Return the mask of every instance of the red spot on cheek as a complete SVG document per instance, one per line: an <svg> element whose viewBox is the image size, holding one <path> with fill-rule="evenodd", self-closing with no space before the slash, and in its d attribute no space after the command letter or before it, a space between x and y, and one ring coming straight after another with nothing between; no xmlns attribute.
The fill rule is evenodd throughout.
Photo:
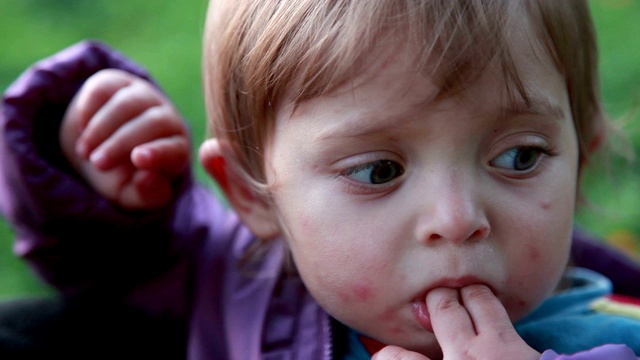
<svg viewBox="0 0 640 360"><path fill-rule="evenodd" d="M341 301L345 303L360 302L367 302L371 300L374 296L374 292L369 286L363 285L354 284L349 287L337 292L337 294Z"/></svg>
<svg viewBox="0 0 640 360"><path fill-rule="evenodd" d="M301 216L300 220L301 228L305 231L313 231L313 223L311 219L309 217L305 216Z"/></svg>
<svg viewBox="0 0 640 360"><path fill-rule="evenodd" d="M518 301L518 305L523 308L527 307L528 305L528 303L524 300L521 299Z"/></svg>
<svg viewBox="0 0 640 360"><path fill-rule="evenodd" d="M379 318L377 323L381 326L386 327L386 332L395 336L403 336L407 334L406 329L401 325L397 324L396 314L396 310L392 309L387 309Z"/></svg>
<svg viewBox="0 0 640 360"><path fill-rule="evenodd" d="M540 252L535 246L531 245L530 244L528 248L528 252L529 258L533 261L535 261L539 259L540 257Z"/></svg>
<svg viewBox="0 0 640 360"><path fill-rule="evenodd" d="M399 326L391 326L388 331L393 335L396 336L405 335L406 333L406 331L402 328Z"/></svg>
<svg viewBox="0 0 640 360"><path fill-rule="evenodd" d="M355 299L361 302L366 302L372 299L373 295L373 290L369 287L365 285L357 285L353 287L353 292Z"/></svg>
<svg viewBox="0 0 640 360"><path fill-rule="evenodd" d="M394 310L390 309L386 311L385 312L381 317L381 321L386 323L389 322L393 321L394 315Z"/></svg>
<svg viewBox="0 0 640 360"><path fill-rule="evenodd" d="M551 208L551 204L548 202L543 202L541 205L542 209L547 210L549 210Z"/></svg>

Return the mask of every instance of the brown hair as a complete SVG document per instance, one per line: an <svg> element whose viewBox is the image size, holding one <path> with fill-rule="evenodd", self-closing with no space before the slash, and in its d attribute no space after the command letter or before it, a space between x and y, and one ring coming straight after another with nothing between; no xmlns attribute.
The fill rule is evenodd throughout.
<svg viewBox="0 0 640 360"><path fill-rule="evenodd" d="M421 65L434 64L428 70L441 81L442 92L461 90L495 59L500 62L509 91L527 100L527 96L511 58L506 39L516 7L524 5L536 33L566 81L572 113L579 139L581 165L585 162L603 117L599 89L595 35L587 4L583 1L531 0L468 0L454 1L432 0L294 0L268 1L246 0L211 0L204 37L204 86L210 130L218 137L228 140L233 146L231 152L225 155L238 173L246 177L258 192L267 193L262 153L273 128L275 106L288 94L292 94L296 103L327 93L356 75L379 40L390 34L401 34L422 47L418 59Z"/></svg>

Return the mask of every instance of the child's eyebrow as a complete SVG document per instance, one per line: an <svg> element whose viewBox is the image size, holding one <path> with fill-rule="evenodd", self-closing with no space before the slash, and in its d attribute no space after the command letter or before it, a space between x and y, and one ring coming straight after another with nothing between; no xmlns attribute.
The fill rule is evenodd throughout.
<svg viewBox="0 0 640 360"><path fill-rule="evenodd" d="M359 138L368 136L374 134L384 133L399 126L402 121L410 121L413 119L409 117L402 117L382 118L374 116L367 117L367 121L363 122L353 119L334 127L330 127L320 132L316 138L316 141L321 141L334 140L338 138Z"/></svg>
<svg viewBox="0 0 640 360"><path fill-rule="evenodd" d="M378 114L371 114L363 123L361 117L347 118L341 124L329 127L320 132L315 139L317 141L323 141L341 138L359 138L368 136L374 134L386 133L395 128L402 125L403 122L411 122L415 120L411 115L411 111L404 114L388 117L379 117ZM566 117L566 113L560 104L546 97L529 94L526 100L520 97L513 99L507 104L498 107L492 115L504 120L525 116L533 116L546 119L552 121L562 120Z"/></svg>
<svg viewBox="0 0 640 360"><path fill-rule="evenodd" d="M507 106L502 108L502 115L506 118L515 116L530 115L541 116L556 119L561 119L566 116L565 112L561 106L557 102L553 102L549 99L544 97L538 97L530 96L528 100L525 100L521 98L515 99Z"/></svg>
<svg viewBox="0 0 640 360"><path fill-rule="evenodd" d="M326 129L318 134L316 141L323 141L338 138L357 138L378 133L383 133L400 126L402 122L407 121L412 122L414 118L407 116L402 116L390 118L379 118L374 115L368 118L369 121L364 123L351 119L345 123ZM504 120L521 116L535 116L552 120L560 120L565 118L566 114L560 104L553 102L546 98L536 97L529 96L528 102L523 99L515 100L504 106L500 107L498 117Z"/></svg>

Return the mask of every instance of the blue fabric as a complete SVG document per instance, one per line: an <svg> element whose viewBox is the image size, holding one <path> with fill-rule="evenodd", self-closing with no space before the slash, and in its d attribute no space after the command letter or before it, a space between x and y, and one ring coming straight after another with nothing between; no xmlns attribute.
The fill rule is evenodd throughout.
<svg viewBox="0 0 640 360"><path fill-rule="evenodd" d="M348 329L348 350L342 360L359 360L370 359L371 357L362 343L359 339L359 334L352 329Z"/></svg>
<svg viewBox="0 0 640 360"><path fill-rule="evenodd" d="M559 354L570 354L594 348L606 344L625 344L638 355L640 351L640 321L631 318L595 312L590 306L594 301L604 296L611 294L612 285L608 279L598 273L582 268L568 269L567 277L572 283L570 288L550 298L531 314L516 324L516 329L524 340L531 346L541 352L548 349L552 349Z"/></svg>

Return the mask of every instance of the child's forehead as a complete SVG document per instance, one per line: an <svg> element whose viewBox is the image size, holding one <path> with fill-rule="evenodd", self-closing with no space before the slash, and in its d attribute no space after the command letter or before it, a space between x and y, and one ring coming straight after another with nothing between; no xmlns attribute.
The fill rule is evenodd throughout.
<svg viewBox="0 0 640 360"><path fill-rule="evenodd" d="M309 57L297 65L296 80L289 83L285 98L296 105L318 96L333 96L344 91L344 86L359 86L382 72L391 77L401 75L396 72L420 72L430 78L438 89L432 96L443 97L462 92L479 79L490 67L496 67L501 71L491 73L507 87L507 97L527 99L527 92L522 84L527 75L521 71L523 63L541 61L557 70L548 48L544 46L536 20L522 6L516 11L503 10L492 12L493 17L480 24L473 16L467 16L471 23L460 28L447 23L446 19L440 22L417 24L409 22L391 27L364 42L371 45L347 48L349 42L337 41L337 52L348 54L337 57L329 51L321 56ZM318 69L333 70L326 74L313 72ZM488 21L497 21L501 26L489 26ZM403 57L401 67L396 66L399 58ZM340 57L342 64L331 63ZM526 51L527 56L517 56Z"/></svg>
<svg viewBox="0 0 640 360"><path fill-rule="evenodd" d="M417 57L418 50L414 46L406 45L380 49L371 61L365 64L356 76L330 92L313 97L291 107L292 115L313 112L320 108L338 122L353 117L352 121L356 124L361 116L371 120L381 120L410 118L415 114L427 109L432 113L445 112L452 107L464 107L480 114L487 114L503 118L525 114L559 118L566 116L566 110L561 105L566 89L562 75L555 67L550 56L536 56L531 48L515 49L512 59L521 74L518 79L522 88L521 93L503 71L503 66L498 59L494 59L470 78L463 79L456 89L445 88L445 82L432 65L421 63Z"/></svg>
<svg viewBox="0 0 640 360"><path fill-rule="evenodd" d="M296 102L291 94L301 94L296 86L283 103L291 105L293 110L311 100L333 99L342 97L348 99L358 95L361 102L371 103L371 113L391 107L396 102L403 102L407 113L421 109L435 102L449 98L461 99L467 105L486 101L482 99L470 99L466 96L480 81L487 91L498 93L499 102L491 105L491 111L498 109L504 113L542 113L558 116L563 112L557 105L539 94L548 85L539 83L546 73L561 76L552 58L530 25L528 20L521 19L520 26L514 26L499 45L484 45L487 49L467 49L467 54L454 53L448 49L444 52L426 51L420 39L407 40L405 32L398 31L385 34L366 57L355 63L349 75L332 87ZM356 91L360 86L378 89L366 92L366 98ZM398 119L405 115L397 114Z"/></svg>

